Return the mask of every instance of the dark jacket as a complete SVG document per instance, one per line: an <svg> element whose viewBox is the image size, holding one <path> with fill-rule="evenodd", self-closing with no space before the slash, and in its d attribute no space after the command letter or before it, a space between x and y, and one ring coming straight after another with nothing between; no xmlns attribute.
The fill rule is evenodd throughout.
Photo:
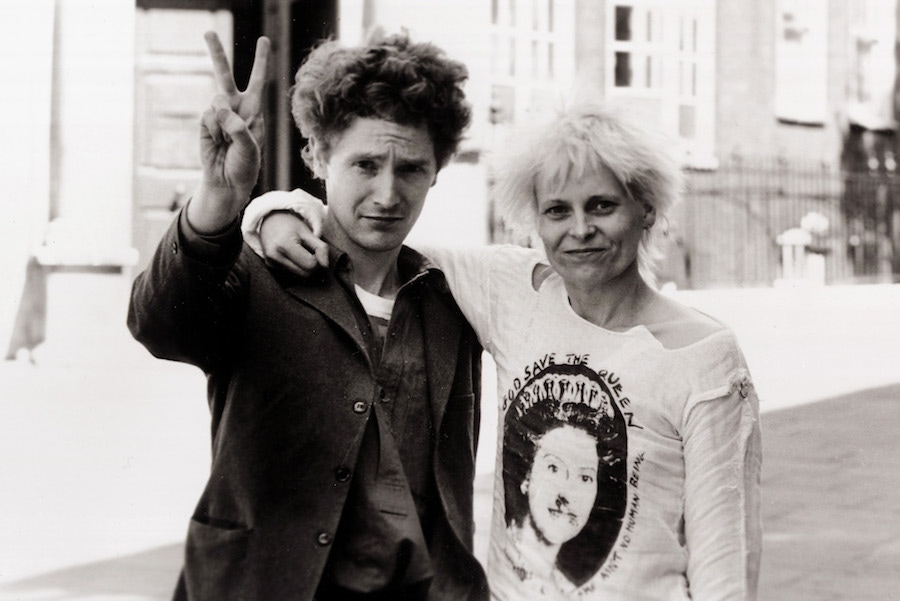
<svg viewBox="0 0 900 601"><path fill-rule="evenodd" d="M227 245L230 257L220 265L208 265L184 254L176 219L160 244L150 265L134 282L128 320L131 333L157 357L192 363L207 372L212 438L212 472L189 526L184 571L175 599L272 601L313 599L346 499L370 404L374 401L377 388L356 313L339 281L330 273L304 281L271 271L236 235ZM433 466L440 507L429 550L436 565L444 567L431 588L433 599L487 599L485 573L472 555L474 470L480 412L480 345L448 292L441 273L436 284L424 287L422 302L430 406L436 435Z"/></svg>

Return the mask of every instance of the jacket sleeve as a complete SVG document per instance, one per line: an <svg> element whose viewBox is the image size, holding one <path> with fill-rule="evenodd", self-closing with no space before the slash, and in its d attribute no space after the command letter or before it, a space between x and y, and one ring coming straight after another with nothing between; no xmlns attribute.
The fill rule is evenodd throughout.
<svg viewBox="0 0 900 601"><path fill-rule="evenodd" d="M689 557L688 574L692 598L698 601L717 599L751 601L756 599L762 539L760 497L761 441L759 423L758 401L746 368L732 371L729 384L726 388L693 400L685 417L683 436L685 471L685 537Z"/></svg>
<svg viewBox="0 0 900 601"><path fill-rule="evenodd" d="M147 269L136 278L131 293L127 324L132 335L156 357L193 364L207 371L227 360L239 331L237 321L244 305L244 279L238 261L242 248L241 236L237 224L219 236L204 238L192 233L183 208L160 242Z"/></svg>

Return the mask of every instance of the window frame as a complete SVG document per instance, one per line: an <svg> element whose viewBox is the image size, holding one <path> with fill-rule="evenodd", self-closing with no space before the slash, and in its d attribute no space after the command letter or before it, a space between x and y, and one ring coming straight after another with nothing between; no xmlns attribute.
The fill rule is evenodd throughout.
<svg viewBox="0 0 900 601"><path fill-rule="evenodd" d="M657 127L676 142L681 159L686 166L707 167L716 165L715 152L715 0L684 0L674 3L663 0L618 0L607 3L605 40L606 48L604 83L609 99L637 101L633 106L644 107L642 118L654 120ZM631 40L617 39L618 23L618 10L627 7L631 10ZM632 69L631 85L621 85L619 63L623 54L630 54ZM692 135L685 135L688 124Z"/></svg>

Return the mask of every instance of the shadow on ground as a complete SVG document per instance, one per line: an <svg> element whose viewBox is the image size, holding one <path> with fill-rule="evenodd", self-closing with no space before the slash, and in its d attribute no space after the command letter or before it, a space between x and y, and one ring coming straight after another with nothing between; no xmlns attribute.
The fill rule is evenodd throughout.
<svg viewBox="0 0 900 601"><path fill-rule="evenodd" d="M900 384L839 396L819 402L763 414L763 498L764 544L759 601L868 601L900 599L900 496L900 445L896 442L900 426Z"/></svg>
<svg viewBox="0 0 900 601"><path fill-rule="evenodd" d="M127 601L151 601L171 599L182 563L183 549L182 544L173 544L152 549L139 553L72 567L24 579L0 586L0 599L55 601L99 601L104 600Z"/></svg>
<svg viewBox="0 0 900 601"><path fill-rule="evenodd" d="M900 429L900 384L852 393L814 403L763 414L763 488L764 550L759 601L869 601L899 599L900 567L900 451L895 440ZM107 599L141 601L170 599L183 554L180 543L117 559L77 566L25 579L0 587L0 599L95 600ZM484 478L478 487L476 507L490 508L489 479Z"/></svg>

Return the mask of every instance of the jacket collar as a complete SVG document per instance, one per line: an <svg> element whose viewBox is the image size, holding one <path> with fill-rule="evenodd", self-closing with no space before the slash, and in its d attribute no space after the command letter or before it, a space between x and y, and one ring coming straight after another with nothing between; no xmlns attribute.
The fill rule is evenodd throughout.
<svg viewBox="0 0 900 601"><path fill-rule="evenodd" d="M433 402L441 397L445 403L447 394L438 394L445 382L448 387L454 376L459 332L454 323L454 307L445 276L428 258L403 245L398 256L398 268L404 281L404 287L415 286L417 294L423 294L423 323L428 367L429 387L432 391ZM368 358L366 339L359 322L359 313L362 309L352 289L352 264L347 254L333 245L329 245L329 267L308 278L302 278L280 271L276 277L288 293L317 310L343 330Z"/></svg>

